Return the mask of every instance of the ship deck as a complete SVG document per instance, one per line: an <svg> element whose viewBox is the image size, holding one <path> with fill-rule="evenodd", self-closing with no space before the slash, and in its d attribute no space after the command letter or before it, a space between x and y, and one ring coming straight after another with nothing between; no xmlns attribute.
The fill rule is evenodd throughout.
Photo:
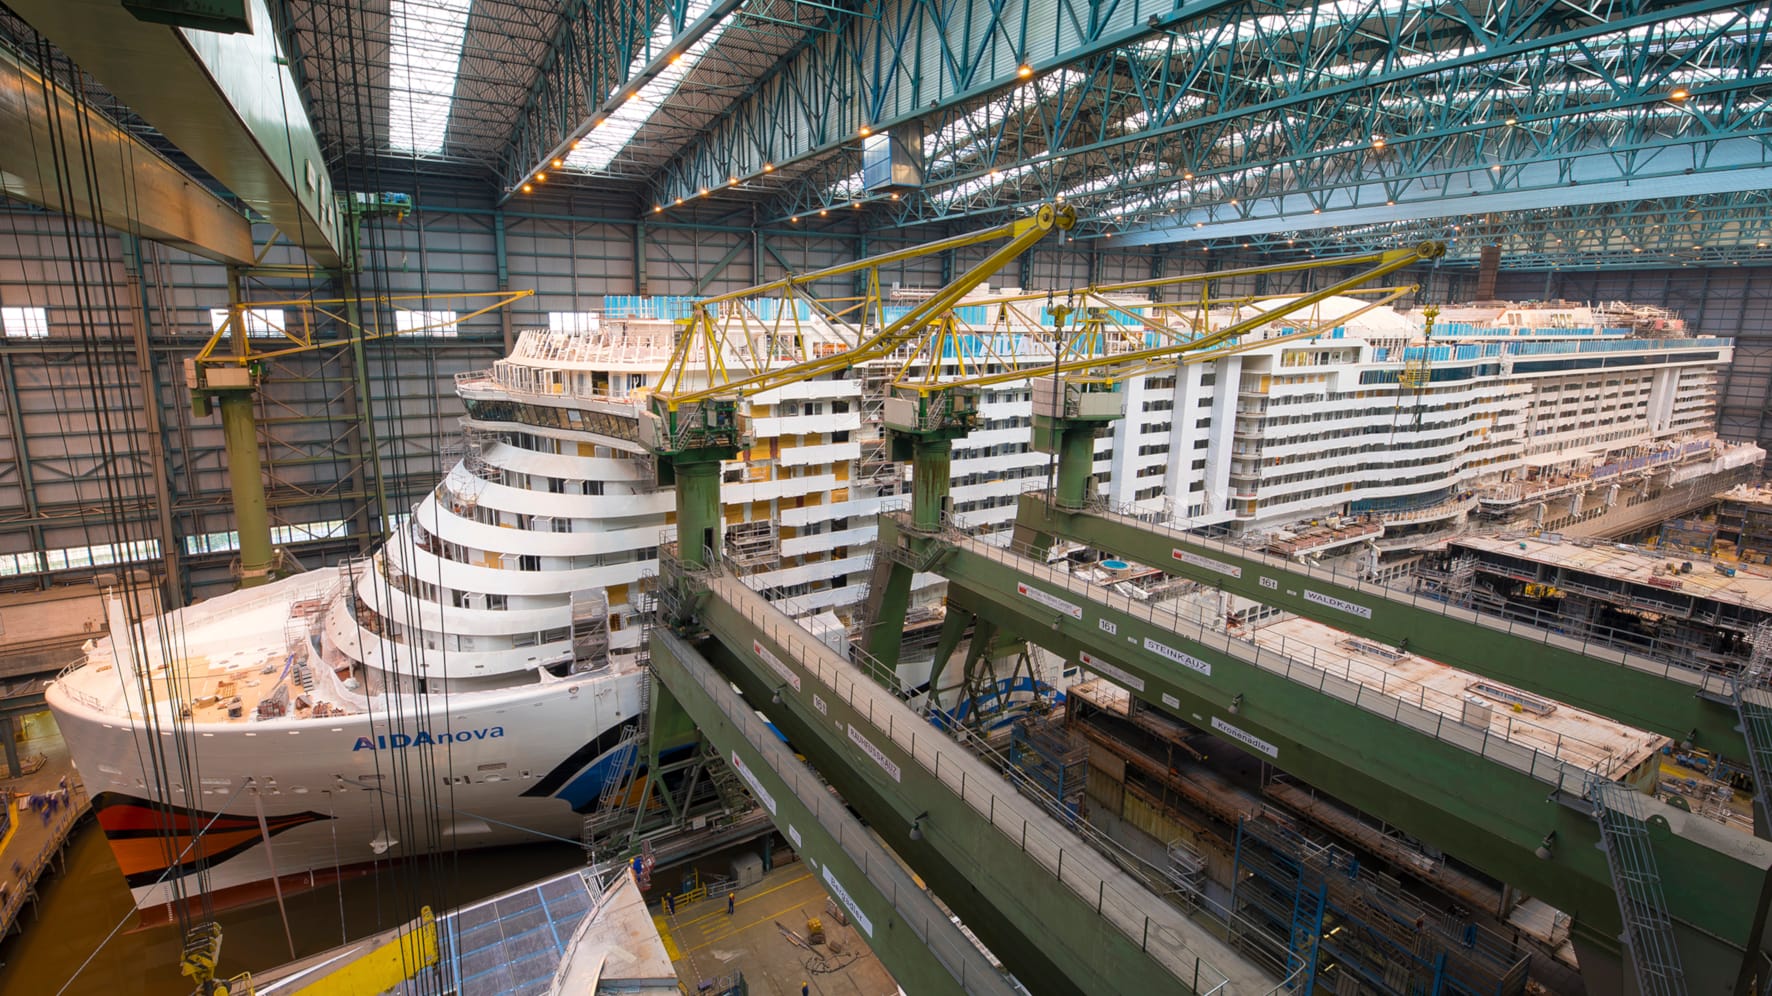
<svg viewBox="0 0 1772 996"><path fill-rule="evenodd" d="M1664 589L1671 601L1678 602L1681 596L1765 612L1772 603L1772 572L1724 558L1708 558L1689 551L1661 552L1600 542L1586 543L1504 534L1500 536L1468 536L1457 539L1455 546L1513 561L1523 561L1594 579L1593 590L1619 596L1619 581ZM1666 572L1668 564L1692 564L1694 570L1673 575ZM1565 577L1564 582L1576 582L1576 577ZM1731 577L1719 568L1735 571Z"/></svg>
<svg viewBox="0 0 1772 996"><path fill-rule="evenodd" d="M1303 618L1293 617L1262 625L1249 635L1255 642L1382 693L1406 699L1488 731L1488 735L1616 777L1636 767L1668 742L1663 736L1623 725L1612 719L1522 691L1463 670Z"/></svg>
<svg viewBox="0 0 1772 996"><path fill-rule="evenodd" d="M330 583L332 571L320 576L300 576L263 588L230 593L143 625L134 651L119 656L107 638L88 654L85 665L65 674L60 682L69 696L92 708L120 716L126 711L132 719L143 719L142 697L135 681L127 675L127 659L141 654L148 660L147 698L163 714L173 701L188 706L190 720L202 723L250 722L253 718L308 717L316 704L300 682L290 645L306 631L306 621L323 610L323 592Z"/></svg>

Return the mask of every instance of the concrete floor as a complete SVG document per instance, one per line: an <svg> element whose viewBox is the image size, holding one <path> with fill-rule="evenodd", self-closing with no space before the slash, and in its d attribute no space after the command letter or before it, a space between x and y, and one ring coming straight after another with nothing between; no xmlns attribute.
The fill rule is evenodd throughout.
<svg viewBox="0 0 1772 996"><path fill-rule="evenodd" d="M0 779L0 805L7 805L10 798L65 792L66 801L46 813L24 808L22 802L15 812L17 826L0 845L0 926L0 937L4 937L27 909L38 880L51 869L74 824L89 806L79 776L73 771L65 744L51 722L43 721L41 733L19 745L21 759L43 754L47 761L33 773Z"/></svg>
<svg viewBox="0 0 1772 996"><path fill-rule="evenodd" d="M898 986L854 929L837 923L826 911L827 894L806 865L796 862L772 869L758 884L738 891L733 915L727 914L725 895L677 908L674 916L664 917L662 907L654 903L655 920L679 978L692 994L701 981L742 971L751 993L798 996L803 981L811 994L826 996L894 996ZM809 951L793 944L776 925L804 936L809 915L822 919L827 942Z"/></svg>

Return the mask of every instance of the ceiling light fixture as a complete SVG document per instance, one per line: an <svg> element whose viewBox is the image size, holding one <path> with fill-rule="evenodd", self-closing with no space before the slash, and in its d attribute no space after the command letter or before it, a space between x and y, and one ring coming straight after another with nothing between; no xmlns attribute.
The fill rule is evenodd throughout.
<svg viewBox="0 0 1772 996"><path fill-rule="evenodd" d="M1684 102L1690 98L1691 92L1683 86L1679 86L1672 90L1668 95L1668 99L1673 102L1678 103Z"/></svg>
<svg viewBox="0 0 1772 996"><path fill-rule="evenodd" d="M860 136L864 138L868 137L872 134L872 130L869 126L864 124L860 127L859 132Z"/></svg>
<svg viewBox="0 0 1772 996"><path fill-rule="evenodd" d="M796 215L790 218L790 222L796 224L799 222L799 217Z"/></svg>
<svg viewBox="0 0 1772 996"><path fill-rule="evenodd" d="M533 179L538 182L545 182L547 178L546 172L538 172Z"/></svg>
<svg viewBox="0 0 1772 996"><path fill-rule="evenodd" d="M772 163L766 162L763 166L763 173L772 173L775 167Z"/></svg>
<svg viewBox="0 0 1772 996"><path fill-rule="evenodd" d="M531 193L533 189L532 184L526 183L521 186L521 191L526 194Z"/></svg>
<svg viewBox="0 0 1772 996"><path fill-rule="evenodd" d="M1018 77L1025 80L1031 77L1034 72L1033 67L1029 64L1024 62L1019 65L1017 73Z"/></svg>
<svg viewBox="0 0 1772 996"><path fill-rule="evenodd" d="M552 164L555 168L559 168L563 165L563 161L558 158L552 159Z"/></svg>

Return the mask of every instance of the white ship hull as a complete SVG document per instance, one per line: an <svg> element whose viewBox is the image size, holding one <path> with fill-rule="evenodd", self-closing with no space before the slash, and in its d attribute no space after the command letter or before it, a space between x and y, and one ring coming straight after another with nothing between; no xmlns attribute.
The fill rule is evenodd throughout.
<svg viewBox="0 0 1772 996"><path fill-rule="evenodd" d="M207 861L207 886L218 905L264 899L273 873L287 884L319 884L366 865L443 850L534 842L547 836L575 841L616 759L609 754L642 705L644 673L581 676L489 691L428 696L429 722L415 721L428 706L411 696L377 701L371 714L302 719L187 724L182 732L199 792L184 787L173 759L170 794L142 764L150 734L81 702L59 681L46 693L139 908L146 909L174 899L169 866L176 863L187 877ZM175 739L169 728L158 738L169 752ZM191 830L204 830L202 845L192 845ZM183 891L195 894L193 877Z"/></svg>

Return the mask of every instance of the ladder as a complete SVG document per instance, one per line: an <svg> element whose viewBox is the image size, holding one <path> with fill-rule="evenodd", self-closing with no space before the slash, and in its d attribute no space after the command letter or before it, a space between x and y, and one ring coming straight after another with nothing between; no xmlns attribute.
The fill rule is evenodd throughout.
<svg viewBox="0 0 1772 996"><path fill-rule="evenodd" d="M1731 681L1731 693L1747 748L1754 788L1756 835L1763 837L1772 832L1772 743L1772 623L1762 621L1756 625L1751 636L1752 649L1749 662Z"/></svg>
<svg viewBox="0 0 1772 996"><path fill-rule="evenodd" d="M1591 803L1624 922L1624 943L1629 953L1642 996L1683 996L1687 991L1648 831L1641 813L1639 794L1626 785L1598 776L1587 786L1587 798Z"/></svg>

